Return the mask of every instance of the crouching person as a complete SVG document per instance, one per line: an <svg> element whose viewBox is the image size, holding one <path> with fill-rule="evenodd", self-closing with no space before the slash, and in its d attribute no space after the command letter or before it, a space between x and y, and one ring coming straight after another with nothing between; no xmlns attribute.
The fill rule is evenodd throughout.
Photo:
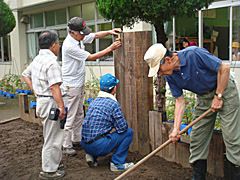
<svg viewBox="0 0 240 180"><path fill-rule="evenodd" d="M123 115L120 105L114 96L116 92L116 85L118 84L119 80L115 78L115 77L108 73L100 78L100 91L98 97L91 103L89 107L85 118L82 125L82 146L86 153L86 160L89 166L97 166L97 157L101 156L105 156L110 153L116 150L113 154L111 158L110 169L112 171L122 171L128 169L134 165L133 163L127 163L126 159L128 152L129 147L132 141L133 135L133 131L128 125ZM112 128L117 131L111 133Z"/></svg>
<svg viewBox="0 0 240 180"><path fill-rule="evenodd" d="M65 175L64 166L63 164L59 165L62 158L62 148L64 133L63 129L60 128L60 119L64 118L66 114L64 104L66 105L66 100L64 96L66 93L65 87L59 86L62 84L61 71L60 67L56 60L57 60L57 55L59 51L59 42L57 34L55 31L45 31L40 34L39 39L39 44L40 50L38 56L36 56L32 63L26 68L22 74L23 78L29 87L33 89L34 93L37 98L36 114L42 121L43 126L43 130L44 144L42 150L42 170L39 175L39 178L44 179L55 179L63 177ZM59 119L55 121L49 119L49 113L51 108L57 108L60 110Z"/></svg>

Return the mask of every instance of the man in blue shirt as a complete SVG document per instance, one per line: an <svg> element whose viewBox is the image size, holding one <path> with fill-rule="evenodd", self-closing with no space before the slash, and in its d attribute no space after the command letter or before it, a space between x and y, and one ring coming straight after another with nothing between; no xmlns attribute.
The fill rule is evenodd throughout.
<svg viewBox="0 0 240 180"><path fill-rule="evenodd" d="M149 76L150 78L158 73L165 76L173 96L176 98L174 127L169 136L172 140L174 142L178 141L180 137L179 133L180 129L181 121L183 117L185 108L185 101L183 97L183 89L194 92L197 96L197 100L194 113L194 118L198 117L210 108L211 108L213 112L193 126L190 138L191 138L190 149L190 158L189 160L194 170L193 180L205 180L205 176L207 168L207 161L206 161L209 149L208 147L212 136L217 113L218 110L224 142L226 146L226 153L227 159L231 162L234 167L235 175L234 173L235 179L240 179L240 115L239 98L237 88L233 79L229 77L230 71L230 67L228 66L215 56L209 53L206 49L193 46L177 52L175 53L169 51L161 44L155 44L149 48L144 57L144 59L150 67Z"/></svg>
<svg viewBox="0 0 240 180"><path fill-rule="evenodd" d="M133 135L133 131L128 125L123 115L120 105L114 96L116 92L116 86L119 81L115 77L108 73L100 78L100 91L97 99L92 102L89 107L85 118L82 125L82 146L86 153L86 160L89 166L97 166L97 157L101 156L105 156L110 153L116 150L113 154L111 158L110 169L112 171L120 171L128 169L134 165L133 163L126 163L126 159L128 152L129 147L132 141ZM114 128L115 132L111 133Z"/></svg>

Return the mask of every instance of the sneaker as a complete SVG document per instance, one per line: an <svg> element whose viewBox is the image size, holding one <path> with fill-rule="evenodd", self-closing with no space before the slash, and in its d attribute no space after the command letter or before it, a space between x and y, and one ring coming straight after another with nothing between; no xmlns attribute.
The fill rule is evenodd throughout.
<svg viewBox="0 0 240 180"><path fill-rule="evenodd" d="M58 170L62 170L66 169L66 165L61 163L58 167Z"/></svg>
<svg viewBox="0 0 240 180"><path fill-rule="evenodd" d="M128 169L134 166L134 163L130 162L131 163L119 164L110 163L110 170L113 171L123 171Z"/></svg>
<svg viewBox="0 0 240 180"><path fill-rule="evenodd" d="M89 167L97 167L98 164L97 163L94 159L92 155L88 154L86 154L86 161Z"/></svg>
<svg viewBox="0 0 240 180"><path fill-rule="evenodd" d="M67 155L72 156L76 155L76 151L72 148L63 148L63 154Z"/></svg>
<svg viewBox="0 0 240 180"><path fill-rule="evenodd" d="M82 149L81 142L74 142L72 143L73 149L76 149L81 150Z"/></svg>
<svg viewBox="0 0 240 180"><path fill-rule="evenodd" d="M54 172L45 172L41 171L39 175L39 178L42 179L57 179L61 178L65 175L65 171L56 170L58 171Z"/></svg>

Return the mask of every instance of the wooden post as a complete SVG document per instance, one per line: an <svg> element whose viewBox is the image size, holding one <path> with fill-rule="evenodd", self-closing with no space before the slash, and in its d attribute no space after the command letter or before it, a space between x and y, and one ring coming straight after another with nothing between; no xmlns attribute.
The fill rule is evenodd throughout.
<svg viewBox="0 0 240 180"><path fill-rule="evenodd" d="M122 47L118 49L114 52L115 76L121 81L117 86L117 98L123 110L124 115L130 127L134 130L134 134L133 141L131 145L130 150L134 151L138 151L144 155L150 153L149 126L149 110L153 110L153 79L147 77L149 69L147 63L143 60L144 55L147 50L152 44L152 31L144 31L142 32L130 32L121 34Z"/></svg>

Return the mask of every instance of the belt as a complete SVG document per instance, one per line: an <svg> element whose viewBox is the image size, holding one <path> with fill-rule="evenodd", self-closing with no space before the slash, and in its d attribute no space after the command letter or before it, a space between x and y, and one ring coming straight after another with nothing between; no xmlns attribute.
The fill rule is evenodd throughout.
<svg viewBox="0 0 240 180"><path fill-rule="evenodd" d="M86 142L84 141L84 137L82 137L82 141L83 140L85 144L91 144L96 141L106 136L108 133L105 133L105 134L97 136L97 137L93 139L88 142Z"/></svg>
<svg viewBox="0 0 240 180"><path fill-rule="evenodd" d="M53 98L53 96L43 95L38 95L38 97L48 97ZM64 97L67 95L65 94L63 95L61 96Z"/></svg>

